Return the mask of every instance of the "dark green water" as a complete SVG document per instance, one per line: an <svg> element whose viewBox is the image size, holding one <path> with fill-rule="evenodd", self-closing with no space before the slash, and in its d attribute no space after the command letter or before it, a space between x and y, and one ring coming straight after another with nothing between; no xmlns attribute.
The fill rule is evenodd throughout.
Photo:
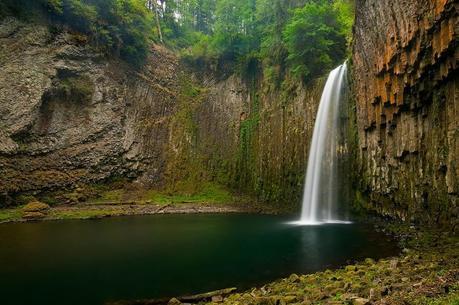
<svg viewBox="0 0 459 305"><path fill-rule="evenodd" d="M149 298L199 293L222 288L235 287L246 289L294 273L305 273L341 265L347 261L370 257L377 258L394 254L398 250L386 237L360 225L330 225L307 227L294 226L286 224L287 219L271 216L249 215L163 215L107 219L94 221L65 221L0 225L0 305L24 305L45 304L49 305L100 304L110 300Z"/></svg>

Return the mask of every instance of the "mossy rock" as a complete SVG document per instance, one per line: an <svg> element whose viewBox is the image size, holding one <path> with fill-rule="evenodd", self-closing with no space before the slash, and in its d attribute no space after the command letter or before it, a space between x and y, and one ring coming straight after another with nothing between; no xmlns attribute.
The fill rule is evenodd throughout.
<svg viewBox="0 0 459 305"><path fill-rule="evenodd" d="M37 212L44 213L50 209L50 206L47 204L37 201L32 201L23 207L22 210L25 213L30 213Z"/></svg>
<svg viewBox="0 0 459 305"><path fill-rule="evenodd" d="M19 195L15 200L18 205L23 205L32 202L37 201L37 200L34 196L28 195Z"/></svg>
<svg viewBox="0 0 459 305"><path fill-rule="evenodd" d="M181 302L177 299L176 298L172 298L168 303L168 305L179 305L183 303Z"/></svg>
<svg viewBox="0 0 459 305"><path fill-rule="evenodd" d="M22 216L25 219L33 220L36 219L41 219L47 216L46 215L46 214L42 212L24 212Z"/></svg>

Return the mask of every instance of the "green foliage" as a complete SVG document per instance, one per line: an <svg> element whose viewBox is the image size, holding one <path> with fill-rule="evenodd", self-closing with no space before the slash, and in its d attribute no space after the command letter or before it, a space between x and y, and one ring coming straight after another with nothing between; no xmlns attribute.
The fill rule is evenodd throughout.
<svg viewBox="0 0 459 305"><path fill-rule="evenodd" d="M168 204L191 203L232 203L233 197L227 189L218 184L208 182L197 185L198 182L194 181L192 184L187 181L182 181L181 183L177 183L173 188L164 190L135 188L131 189L129 183L122 188L109 190L100 193L95 200L89 200L94 204L104 204L108 203L113 204L129 202L134 202L138 204Z"/></svg>
<svg viewBox="0 0 459 305"><path fill-rule="evenodd" d="M354 23L355 7L354 0L335 0L333 4L333 8L337 13L337 18L340 25L341 31L347 38L349 42L352 37L352 28Z"/></svg>
<svg viewBox="0 0 459 305"><path fill-rule="evenodd" d="M189 62L196 61L198 65L207 64L213 64L218 70L230 66L236 71L246 74L261 66L267 79L279 83L284 73L289 70L306 81L321 75L345 59L347 47L350 41L354 13L352 0L248 0L217 0L215 6L214 17L208 20L214 24L205 26L208 30L200 35L193 34L187 41L188 45L183 53L185 59ZM195 27L189 34L199 30ZM181 30L184 35L188 32Z"/></svg>
<svg viewBox="0 0 459 305"><path fill-rule="evenodd" d="M39 10L53 22L58 22L78 32L88 35L97 49L108 54L115 54L137 66L143 63L148 52L149 38L164 43L173 49L179 50L185 60L198 66L211 66L215 69L237 71L247 74L262 66L266 71L265 76L278 82L288 70L306 80L321 74L335 64L344 60L346 47L349 41L353 19L353 0L4 0L0 5L0 17L9 14L25 17L29 17Z"/></svg>
<svg viewBox="0 0 459 305"><path fill-rule="evenodd" d="M91 98L94 92L94 87L92 81L86 76L70 76L72 77L67 77L61 80L56 86L54 94L64 97L70 101L79 102L90 101Z"/></svg>
<svg viewBox="0 0 459 305"><path fill-rule="evenodd" d="M11 209L0 209L0 222L17 221L21 219L22 215L22 210L19 208L15 208Z"/></svg>
<svg viewBox="0 0 459 305"><path fill-rule="evenodd" d="M19 195L15 200L18 205L25 205L31 202L37 201L37 200L34 196L30 195Z"/></svg>
<svg viewBox="0 0 459 305"><path fill-rule="evenodd" d="M39 11L49 19L53 24L58 23L67 26L74 31L88 35L97 49L108 54L116 54L136 66L140 66L145 60L148 53L150 36L152 32L153 22L152 14L147 10L144 0L38 0L6 0L3 11L9 11L4 15L11 14L21 17L27 18Z"/></svg>
<svg viewBox="0 0 459 305"><path fill-rule="evenodd" d="M303 78L303 80L308 81L325 73L344 59L346 52L346 47L345 26L340 23L338 11L333 8L327 1L322 3L311 3L306 5L302 8L295 10L292 18L286 26L283 34L285 44L289 53L288 58L289 65L292 67L293 74Z"/></svg>
<svg viewBox="0 0 459 305"><path fill-rule="evenodd" d="M123 191L122 189L119 189L115 190L111 190L104 192L97 198L96 202L100 203L113 202L121 202L122 200L123 195Z"/></svg>
<svg viewBox="0 0 459 305"><path fill-rule="evenodd" d="M198 191L190 192L192 193L186 191L186 187L182 190L174 190L174 192L169 193L167 192L151 191L147 193L145 199L150 200L152 203L161 204L194 203L213 203L217 204L226 203L232 203L233 197L229 191L219 185L214 184L210 183L205 183Z"/></svg>

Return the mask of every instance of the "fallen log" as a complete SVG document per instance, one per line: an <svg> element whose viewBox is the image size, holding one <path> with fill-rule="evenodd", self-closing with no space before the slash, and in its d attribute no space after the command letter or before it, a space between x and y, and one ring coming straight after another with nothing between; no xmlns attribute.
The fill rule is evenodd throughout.
<svg viewBox="0 0 459 305"><path fill-rule="evenodd" d="M211 301L213 297L223 297L235 292L238 288L228 288L195 295L186 296L171 298L148 299L140 300L128 300L118 301L106 303L106 305L166 305L173 299L177 300L184 303L190 303L195 304L200 302Z"/></svg>
<svg viewBox="0 0 459 305"><path fill-rule="evenodd" d="M236 288L228 288L226 289L218 290L206 293L189 296L182 297L180 298L176 298L180 301L189 302L204 301L216 296L225 296L230 294L236 291L238 289Z"/></svg>

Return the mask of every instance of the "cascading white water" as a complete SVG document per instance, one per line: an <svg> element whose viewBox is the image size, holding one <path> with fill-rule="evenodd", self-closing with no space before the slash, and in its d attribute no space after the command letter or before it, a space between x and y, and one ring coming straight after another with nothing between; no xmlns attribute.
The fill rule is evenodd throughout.
<svg viewBox="0 0 459 305"><path fill-rule="evenodd" d="M340 102L342 98L342 93L344 88L347 69L346 62L330 73L323 91L315 124L309 155L303 201L301 218L298 224L311 225L326 223L347 223L337 219L336 211L337 191L337 166L338 132L337 127Z"/></svg>

